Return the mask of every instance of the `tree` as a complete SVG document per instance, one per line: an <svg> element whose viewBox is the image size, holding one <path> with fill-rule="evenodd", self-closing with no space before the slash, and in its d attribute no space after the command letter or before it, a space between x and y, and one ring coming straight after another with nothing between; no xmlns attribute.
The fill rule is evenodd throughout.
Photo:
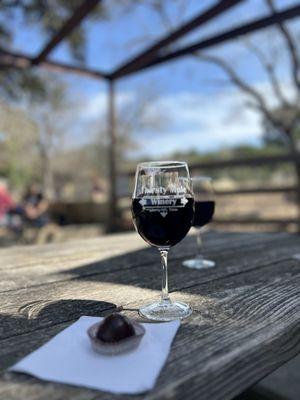
<svg viewBox="0 0 300 400"><path fill-rule="evenodd" d="M24 23L37 27L45 36L50 37L57 31L72 14L76 8L82 4L82 0L54 0L50 1L30 0L2 0L0 3L0 13L2 17L0 21L0 56L1 54L1 47L8 49L13 42L13 25L11 22L17 15L21 17ZM40 98L45 98L47 94L44 87L44 83L39 74L32 70L22 70L15 68L0 65L0 94L16 99L20 91L25 91L32 96ZM84 25L81 24L73 30L66 40L73 58L79 62L83 62L85 58L86 42L86 31ZM91 13L91 17L100 19L109 17L103 6L100 2L98 7Z"/></svg>
<svg viewBox="0 0 300 400"><path fill-rule="evenodd" d="M28 109L32 117L36 122L38 129L37 145L39 154L41 178L44 193L50 199L54 198L55 192L54 184L53 167L56 155L61 149L65 134L68 129L68 125L72 122L70 114L75 111L75 105L69 99L63 83L55 77L49 74L44 74L44 81L46 81L47 95L47 101L41 102L31 101L28 105Z"/></svg>
<svg viewBox="0 0 300 400"><path fill-rule="evenodd" d="M32 179L37 178L36 173L39 169L38 164L38 149L37 145L38 135L38 128L36 123L19 107L13 106L1 100L0 105L0 156L1 174L6 176L9 180L14 189L20 189Z"/></svg>
<svg viewBox="0 0 300 400"><path fill-rule="evenodd" d="M289 126L291 122L296 117L298 121L295 125L295 129L293 129L293 135L296 147L299 152L300 150L300 120L299 115L297 118L298 111L296 107L296 109L292 108L278 107L271 112L280 119L283 126ZM269 119L264 119L264 128L265 132L263 138L265 145L273 145L279 147L288 146L288 140L286 136L282 134L282 131L272 124L271 125Z"/></svg>
<svg viewBox="0 0 300 400"><path fill-rule="evenodd" d="M52 198L54 194L54 185L53 170L56 156L61 149L65 133L68 130L72 120L71 115L75 110L75 106L69 99L66 91L62 82L55 77L49 74L42 74L41 78L46 82L45 89L47 92L47 100L39 101L23 96L22 101L22 106L2 101L0 109L0 145L0 161L2 168L2 173L6 174L14 187L23 186L33 180L37 180L42 183L43 189L49 198Z"/></svg>
<svg viewBox="0 0 300 400"><path fill-rule="evenodd" d="M66 110L70 105L66 103L66 92L65 87L55 74L47 74L37 69L27 70L21 70L16 68L1 66L0 62L0 93L1 97L17 103L23 102L27 105L28 113L35 122L36 130L32 137L27 136L28 143L35 142L35 149L39 167L35 169L41 173L40 177L48 196L53 197L53 174L51 160L54 156L57 146L63 135L66 119ZM81 5L83 0L55 0L51 1L25 0L2 0L0 4L0 12L2 17L0 21L0 60L1 62L1 47L8 49L13 42L14 34L12 20L17 17L27 24L39 29L47 38L53 36L73 13L75 9ZM65 40L74 59L78 62L83 62L85 58L86 40L85 24L80 24ZM24 143L25 136L17 138L8 131L12 140L8 140L15 148L14 152L10 151L11 161L14 166L16 157L20 156L19 151ZM107 14L101 2L91 14L93 18L106 18ZM29 158L32 162L34 158ZM30 172L28 176L33 176Z"/></svg>
<svg viewBox="0 0 300 400"><path fill-rule="evenodd" d="M272 90L272 96L276 99L277 105L274 107L268 100L269 92L260 91L257 87L249 82L240 72L236 66L236 62L224 58L213 53L195 52L193 55L195 60L212 64L221 69L230 80L231 83L243 93L248 98L247 105L259 113L262 118L262 123L266 130L265 140L279 143L287 147L293 159L297 185L297 199L299 219L299 232L300 230L300 157L299 152L300 118L300 50L298 34L291 31L283 21L275 25L283 43L283 47L279 48L279 53L282 53L284 48L287 53L288 65L293 92L292 96L287 96L284 85L280 80L277 73L277 68L276 57L271 58L267 55L259 44L258 45L246 39L243 42L246 47L257 59L264 71L269 81L270 86ZM174 22L170 15L167 2L161 2L154 0L149 0L149 6L156 12L162 23L167 31L171 31L174 27ZM269 11L273 13L277 11L276 5L274 0L264 0ZM177 6L180 7L180 1ZM272 43L274 39L272 36Z"/></svg>
<svg viewBox="0 0 300 400"><path fill-rule="evenodd" d="M139 85L132 91L120 93L120 96L116 95L116 158L118 165L118 169L122 170L123 166L127 161L129 153L139 148L141 144L147 137L148 132L161 134L169 118L167 111L153 106L159 98L160 89L153 83L149 83L146 85ZM86 130L93 133L94 137L94 145L99 147L99 151L102 156L97 158L98 166L98 170L107 174L108 159L104 164L105 155L102 149L106 149L106 155L108 147L107 126L107 115L102 115L103 121L100 118L92 121Z"/></svg>
<svg viewBox="0 0 300 400"><path fill-rule="evenodd" d="M288 148L293 159L297 183L297 198L299 218L299 230L300 228L300 157L297 144L300 126L300 49L296 38L288 28L285 23L281 22L276 27L284 43L288 55L288 59L290 74L290 78L293 88L293 94L288 97L284 91L283 86L276 72L276 62L268 57L261 48L250 41L245 42L247 47L257 58L264 70L269 80L270 86L272 90L272 94L276 99L278 105L275 109L268 101L269 93L264 93L251 84L238 72L233 63L231 63L218 56L206 54L199 52L194 55L199 61L211 63L221 68L235 86L246 95L249 100L247 104L261 115L264 125L268 130L269 134L281 139L281 141ZM276 12L276 8L274 0L264 0L267 6L271 12Z"/></svg>
<svg viewBox="0 0 300 400"><path fill-rule="evenodd" d="M141 142L145 137L149 131L162 133L169 119L166 111L153 106L159 98L159 89L153 84L149 84L142 86L140 85L135 91L134 95L118 107L116 118L116 128L118 136L118 158L123 161L129 151L139 148Z"/></svg>

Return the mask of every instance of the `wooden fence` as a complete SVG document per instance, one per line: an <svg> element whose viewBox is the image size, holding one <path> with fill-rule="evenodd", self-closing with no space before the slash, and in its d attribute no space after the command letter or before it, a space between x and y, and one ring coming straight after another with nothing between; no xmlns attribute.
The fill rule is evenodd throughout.
<svg viewBox="0 0 300 400"><path fill-rule="evenodd" d="M244 157L232 159L207 161L198 163L190 163L189 166L190 172L192 176L197 174L202 175L204 170L206 173L210 171L218 171L222 169L245 167L257 168L266 166L270 166L286 164L290 164L294 162L294 157L288 154L256 157ZM248 216L240 217L238 216L234 218L224 218L218 217L213 220L217 224L233 224L237 225L244 224L273 225L275 229L285 229L287 226L292 225L299 228L299 218L288 218L282 219L276 218L258 218L254 216ZM283 186L275 186L243 188L236 188L228 190L218 190L216 193L217 197L224 196L228 196L256 194L266 194L283 193L291 196L295 195L295 200L296 202L297 184L293 186L289 185ZM134 178L135 170L129 169L122 172L122 177L132 182ZM131 184L127 186L132 186Z"/></svg>

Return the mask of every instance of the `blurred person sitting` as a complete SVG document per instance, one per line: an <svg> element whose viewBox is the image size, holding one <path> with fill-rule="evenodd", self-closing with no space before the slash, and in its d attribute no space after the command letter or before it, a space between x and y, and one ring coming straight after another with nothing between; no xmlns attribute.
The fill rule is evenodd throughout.
<svg viewBox="0 0 300 400"><path fill-rule="evenodd" d="M0 226L6 226L9 224L9 220L8 216L10 211L14 206L14 202L12 197L8 190L6 181L0 179Z"/></svg>
<svg viewBox="0 0 300 400"><path fill-rule="evenodd" d="M22 205L24 221L33 227L40 228L48 224L50 219L48 211L49 209L49 203L43 194L38 184L37 183L33 183L29 185L29 186L23 198Z"/></svg>

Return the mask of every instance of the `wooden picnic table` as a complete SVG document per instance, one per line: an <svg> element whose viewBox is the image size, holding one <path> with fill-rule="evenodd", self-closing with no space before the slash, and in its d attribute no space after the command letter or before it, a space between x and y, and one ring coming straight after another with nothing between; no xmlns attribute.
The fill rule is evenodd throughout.
<svg viewBox="0 0 300 400"><path fill-rule="evenodd" d="M162 371L154 390L135 399L157 399L222 400L231 399L258 381L297 354L300 350L300 261L292 257L300 251L300 236L281 233L211 233L206 234L204 254L216 260L218 266L213 269L193 270L182 267L182 260L195 254L195 238L190 236L171 250L169 270L170 289L173 297L189 303L194 309L192 316L183 322L174 341L168 360ZM0 362L3 373L0 379L0 398L4 400L23 399L69 400L128 399L133 396L114 396L107 393L66 385L44 382L26 375L9 373L5 370L18 360L39 347L82 315L104 315L112 311L115 306L123 306L126 314L137 317L136 309L139 305L159 297L161 274L158 252L150 247L135 233L127 233L74 242L41 246L17 247L1 250L0 313Z"/></svg>

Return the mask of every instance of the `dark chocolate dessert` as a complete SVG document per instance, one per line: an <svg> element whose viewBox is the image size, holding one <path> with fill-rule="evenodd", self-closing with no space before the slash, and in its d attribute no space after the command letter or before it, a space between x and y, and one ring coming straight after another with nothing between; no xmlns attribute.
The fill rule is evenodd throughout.
<svg viewBox="0 0 300 400"><path fill-rule="evenodd" d="M132 320L120 314L115 313L107 317L100 322L98 322L89 327L87 332L89 337L90 337L92 348L97 352L104 355L116 355L131 351L138 347L145 333L145 328L141 324L134 320Z"/></svg>
<svg viewBox="0 0 300 400"><path fill-rule="evenodd" d="M125 316L118 314L111 314L103 320L98 329L96 336L98 339L104 342L111 343L120 341L129 337L134 336L135 332L134 328L131 322Z"/></svg>

